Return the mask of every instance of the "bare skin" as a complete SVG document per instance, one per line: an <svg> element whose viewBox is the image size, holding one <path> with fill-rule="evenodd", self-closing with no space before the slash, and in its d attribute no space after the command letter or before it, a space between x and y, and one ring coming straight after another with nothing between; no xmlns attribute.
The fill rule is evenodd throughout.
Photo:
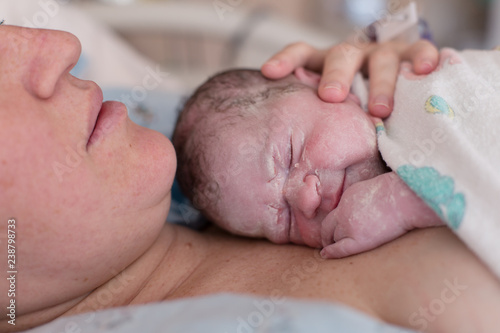
<svg viewBox="0 0 500 333"><path fill-rule="evenodd" d="M411 229L444 225L438 216L393 172L388 171L378 152L375 124L381 120L369 116L362 109L357 98L352 95L343 103L323 102L316 93L320 79L318 74L299 68L284 82L294 82L302 87L293 93L273 98L257 106L251 118L242 117L236 120L224 114L212 113L193 129L186 130L184 124L178 125L200 142L206 142L202 150L206 160L205 171L218 186L218 201L205 211L220 227L239 235L266 238L278 244L291 243L317 248L323 246L321 254L324 258L340 258L369 250L394 239ZM187 111L199 114L210 112L201 106ZM218 140L210 143L209 137L220 128ZM235 172L227 172L229 165L236 165Z"/></svg>
<svg viewBox="0 0 500 333"><path fill-rule="evenodd" d="M343 259L329 260L321 259L317 250L291 245L275 245L265 241L252 240L236 237L214 228L204 233L194 232L182 227L165 225L158 238L147 252L115 277L88 294L57 306L45 307L42 303L37 306L40 310L18 317L16 329L26 329L62 315L69 315L129 304L136 304L223 292L231 292L269 296L276 298L288 297L341 302L378 319L406 327L421 328L415 321L411 324L408 318L429 318L426 332L491 332L491 327L498 327L500 322L495 314L500 305L500 285L484 265L446 228L437 228L414 231L373 251ZM432 300L441 298L449 283L455 282L464 288L440 315L434 315L429 309ZM114 296L106 303L101 302L104 291ZM10 328L4 319L0 325L2 332ZM451 290L444 294L449 298L454 297ZM89 314L89 323L93 317Z"/></svg>
<svg viewBox="0 0 500 333"><path fill-rule="evenodd" d="M77 80L68 73L80 55L79 41L68 33L0 26L0 136L3 146L0 153L0 245L6 245L7 219L16 217L18 268L16 299L16 326L9 325L4 311L0 320L0 331L5 332L35 327L60 316L131 304L138 304L227 291L271 296L273 291L282 292L280 296L337 301L349 305L377 318L410 327L409 316L442 295L443 281L456 279L468 287L442 314L429 321L428 331L491 332L500 300L500 285L490 272L446 229L415 231L376 250L345 259L320 261L315 250L292 245L280 246L265 241L247 240L216 231L201 233L164 223L170 204L170 191L175 170L175 155L171 143L163 136L135 125L128 119L123 105L116 103L101 104L99 90L93 82ZM0 292L0 305L3 310L10 303L6 292ZM8 280L1 278L0 290L9 290ZM7 261L1 260L0 268L5 274Z"/></svg>
<svg viewBox="0 0 500 333"><path fill-rule="evenodd" d="M399 42L375 43L360 43L349 39L326 50L319 50L303 42L291 44L271 57L261 68L263 74L270 79L278 79L290 74L300 66L322 74L318 87L318 96L326 102L342 102L347 98L354 75L361 69L370 77L370 83L368 109L373 116L383 118L389 116L392 111L394 102L393 98L400 61L407 60L412 62L415 73L420 74L429 74L438 66L439 53L436 47L428 41L421 40L411 45Z"/></svg>

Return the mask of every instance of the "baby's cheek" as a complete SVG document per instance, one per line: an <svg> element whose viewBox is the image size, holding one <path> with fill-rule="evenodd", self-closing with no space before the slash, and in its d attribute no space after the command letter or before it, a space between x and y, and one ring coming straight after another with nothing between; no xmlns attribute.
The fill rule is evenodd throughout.
<svg viewBox="0 0 500 333"><path fill-rule="evenodd" d="M352 118L339 126L332 135L329 141L329 145L323 145L323 147L327 147L330 154L328 155L337 168L344 168L349 166L371 158L378 153L376 138L376 134L373 125L368 117L361 115Z"/></svg>

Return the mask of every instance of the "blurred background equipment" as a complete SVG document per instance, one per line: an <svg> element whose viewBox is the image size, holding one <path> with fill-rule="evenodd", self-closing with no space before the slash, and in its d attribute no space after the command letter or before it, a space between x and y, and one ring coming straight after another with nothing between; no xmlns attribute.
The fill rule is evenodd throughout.
<svg viewBox="0 0 500 333"><path fill-rule="evenodd" d="M303 6L306 2L290 1L282 8L273 2L236 0L192 1L136 1L129 5L115 6L104 4L100 1L81 1L76 3L94 18L104 22L118 32L130 43L154 61L163 65L169 72L185 81L190 87L194 87L216 72L229 67L259 67L268 57L288 44L300 40L307 41L317 47L327 47L339 41L342 35L322 30L301 17L301 10L311 10Z"/></svg>
<svg viewBox="0 0 500 333"><path fill-rule="evenodd" d="M57 7L75 7L113 30L144 55L167 70L171 75L182 79L189 91L213 73L229 67L258 67L271 55L290 43L302 40L320 48L328 47L340 41L353 31L360 30L405 6L410 0L280 0L274 1L256 0L40 0L31 2L37 15L24 21L22 25L44 28L55 19L60 20L52 11ZM499 0L416 0L420 17L425 18L432 33L433 39L439 47L448 46L459 49L468 48L491 48L500 43Z"/></svg>
<svg viewBox="0 0 500 333"><path fill-rule="evenodd" d="M237 66L257 67L272 54L291 42L303 40L317 47L326 47L339 41L355 28L360 29L407 4L409 0L286 0L276 1L254 0L73 0L76 4L95 18L109 25L139 50L154 61L160 63L172 73L184 79L189 87L194 87L208 76L224 68ZM498 1L476 0L416 0L419 14L426 19L433 34L434 40L438 46L451 46L459 49L490 47L499 34L491 33L491 29L500 30L497 20L499 9L492 13L490 9L499 7Z"/></svg>

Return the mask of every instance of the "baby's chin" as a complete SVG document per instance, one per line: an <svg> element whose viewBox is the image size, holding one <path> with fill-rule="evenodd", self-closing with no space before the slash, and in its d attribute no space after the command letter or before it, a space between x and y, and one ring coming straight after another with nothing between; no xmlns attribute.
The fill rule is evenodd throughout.
<svg viewBox="0 0 500 333"><path fill-rule="evenodd" d="M292 243L299 245L304 245L313 248L322 248L322 236L320 235L307 235L306 237L299 239L292 240Z"/></svg>
<svg viewBox="0 0 500 333"><path fill-rule="evenodd" d="M290 243L288 225L278 225L274 222L263 225L262 229L263 229L261 233L263 237L276 244L285 244Z"/></svg>
<svg viewBox="0 0 500 333"><path fill-rule="evenodd" d="M301 220L300 222L295 219L292 223L289 235L287 235L288 243L291 243L299 245L304 245L313 248L317 248L321 247L321 227L318 223L318 221L306 220Z"/></svg>
<svg viewBox="0 0 500 333"><path fill-rule="evenodd" d="M254 221L247 221L241 223L242 219L234 218L226 221L226 219L216 221L215 225L216 224L223 229L231 233L236 235L254 238L267 238L272 241L262 230L262 229L258 223Z"/></svg>
<svg viewBox="0 0 500 333"><path fill-rule="evenodd" d="M290 241L286 233L284 232L275 232L275 233L268 235L266 235L266 238L270 241L276 244L285 244L290 243Z"/></svg>

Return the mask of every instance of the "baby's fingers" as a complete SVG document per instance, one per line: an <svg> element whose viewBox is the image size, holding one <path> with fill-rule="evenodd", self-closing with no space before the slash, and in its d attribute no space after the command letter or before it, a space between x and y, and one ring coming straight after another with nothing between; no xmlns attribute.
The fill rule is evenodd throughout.
<svg viewBox="0 0 500 333"><path fill-rule="evenodd" d="M292 73L297 67L305 67L314 71L319 71L321 70L325 52L316 49L306 43L299 42L287 46L264 63L261 68L263 75L271 79L280 79Z"/></svg>
<svg viewBox="0 0 500 333"><path fill-rule="evenodd" d="M367 244L360 243L355 239L347 237L341 239L334 243L324 247L319 254L324 258L329 259L337 259L346 257L352 255L373 249Z"/></svg>

